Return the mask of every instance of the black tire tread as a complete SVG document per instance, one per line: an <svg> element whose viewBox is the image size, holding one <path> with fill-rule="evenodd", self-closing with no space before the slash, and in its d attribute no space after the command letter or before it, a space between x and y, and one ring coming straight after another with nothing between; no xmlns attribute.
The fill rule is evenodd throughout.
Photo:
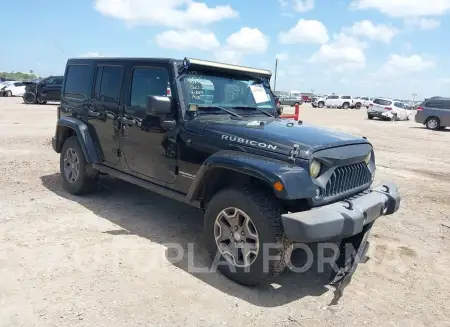
<svg viewBox="0 0 450 327"><path fill-rule="evenodd" d="M246 283L247 286L252 286L269 284L284 271L287 266L286 256L292 243L285 235L282 224L280 207L275 198L267 193L256 188L250 185L240 189L230 188L218 192L211 201L210 204L225 197L236 196L247 201L251 202L258 207L262 214L267 220L268 226L275 239L277 244L281 245L276 254L280 256L280 260L271 260L269 266L269 274L263 274L261 279L256 279L250 283ZM209 206L208 206L205 213L205 218L209 214L208 210Z"/></svg>
<svg viewBox="0 0 450 327"><path fill-rule="evenodd" d="M98 182L99 174L91 165L87 163L80 145L76 136L72 136L67 138L62 147L61 154L61 162L68 147L73 147L78 153L80 161L80 171L81 185L75 186L65 181L65 177L63 176L63 172L61 169L61 177L63 181L63 187L70 193L76 195L81 195L90 193L94 191L97 187Z"/></svg>

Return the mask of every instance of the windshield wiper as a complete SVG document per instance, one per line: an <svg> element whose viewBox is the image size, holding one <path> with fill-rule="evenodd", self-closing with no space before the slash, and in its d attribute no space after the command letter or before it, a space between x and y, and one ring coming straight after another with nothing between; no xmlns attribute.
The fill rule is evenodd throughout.
<svg viewBox="0 0 450 327"><path fill-rule="evenodd" d="M263 113L268 116L273 117L274 117L273 115L260 108L255 106L240 105L238 106L233 106L233 109L251 109L256 110Z"/></svg>
<svg viewBox="0 0 450 327"><path fill-rule="evenodd" d="M219 109L231 115L240 119L243 119L243 117L235 112L232 111L227 109L220 106L208 105L198 105L198 108L204 108Z"/></svg>

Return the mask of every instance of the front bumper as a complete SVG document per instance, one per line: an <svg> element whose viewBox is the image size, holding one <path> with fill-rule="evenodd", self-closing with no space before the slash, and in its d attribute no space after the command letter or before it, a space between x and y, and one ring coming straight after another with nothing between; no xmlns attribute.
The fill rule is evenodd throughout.
<svg viewBox="0 0 450 327"><path fill-rule="evenodd" d="M400 196L397 186L389 181L383 181L381 184L374 188L368 193L357 197L351 200L346 200L319 207L306 211L294 213L282 214L282 222L286 236L292 241L306 243L343 239L357 234L363 231L364 226L373 222L382 215L391 215L399 209L400 203Z"/></svg>

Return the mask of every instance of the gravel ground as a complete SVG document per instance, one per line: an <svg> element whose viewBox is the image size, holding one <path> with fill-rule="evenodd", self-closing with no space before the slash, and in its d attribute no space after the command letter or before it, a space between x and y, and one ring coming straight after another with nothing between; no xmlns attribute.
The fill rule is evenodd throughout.
<svg viewBox="0 0 450 327"><path fill-rule="evenodd" d="M210 260L202 249L201 212L121 181L105 178L98 193L84 197L70 196L61 189L59 178L59 156L53 152L50 141L55 129L56 105L24 105L20 98L0 98L0 308L0 326L292 326L450 326L449 312L450 302L446 288L450 283L450 225L449 218L450 158L447 151L450 141L450 130L432 133L411 121L397 122L368 121L363 110L314 109L306 105L301 109L301 118L310 122L368 137L376 149L377 181L389 178L399 185L404 200L398 214L380 219L375 226L371 238L370 260L359 267L339 306L328 306L334 294L324 284L323 275L312 272L300 275L288 271L273 286L261 288L244 288L230 281L218 273L192 273L188 268L194 262L196 267L207 266ZM194 243L196 256L175 262L165 243L179 243L186 249Z"/></svg>

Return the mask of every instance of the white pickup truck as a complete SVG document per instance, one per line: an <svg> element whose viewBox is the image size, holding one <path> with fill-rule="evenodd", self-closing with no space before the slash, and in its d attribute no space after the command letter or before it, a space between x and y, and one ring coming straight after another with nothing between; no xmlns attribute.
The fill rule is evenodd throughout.
<svg viewBox="0 0 450 327"><path fill-rule="evenodd" d="M373 99L375 98L365 97L360 97L355 99L355 102L359 102L361 103L361 107L364 107L369 108L370 105L373 104Z"/></svg>
<svg viewBox="0 0 450 327"><path fill-rule="evenodd" d="M351 108L360 109L362 105L362 103L354 100L352 96L344 95L330 95L324 98L317 98L313 104L314 107L318 107L321 108L325 106L325 107L330 108L341 108L346 109Z"/></svg>

